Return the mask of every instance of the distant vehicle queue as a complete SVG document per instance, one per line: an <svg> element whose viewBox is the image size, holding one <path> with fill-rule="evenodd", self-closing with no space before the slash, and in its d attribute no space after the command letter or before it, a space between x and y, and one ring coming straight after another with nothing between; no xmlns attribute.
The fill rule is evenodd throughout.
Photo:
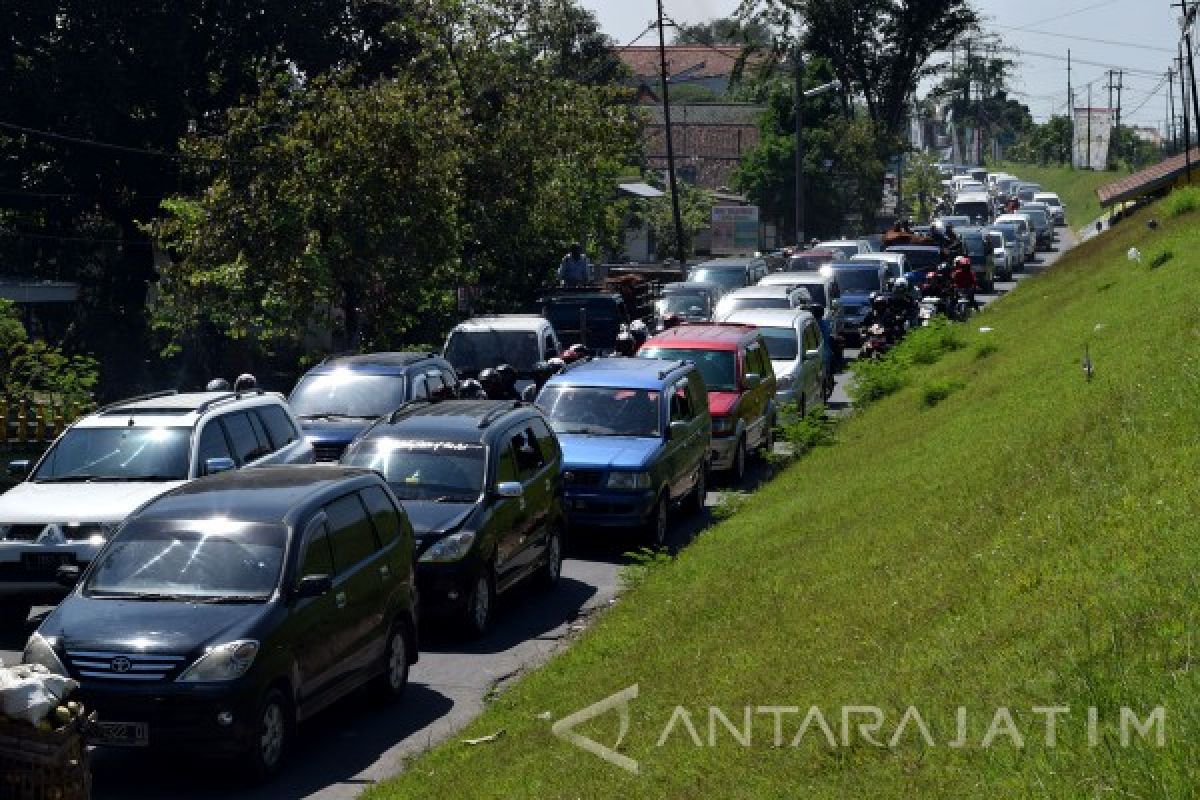
<svg viewBox="0 0 1200 800"><path fill-rule="evenodd" d="M384 699L400 696L419 653L421 625L449 623L468 636L483 636L494 623L497 596L530 582L551 590L560 579L566 537L577 530L634 531L650 546L665 547L674 515L701 512L714 475L740 482L752 457L770 454L780 420L824 407L850 346L863 358L881 358L911 329L941 316L964 320L975 307L974 292L1016 272L1040 249L1050 247L1066 212L1057 196L999 173L951 177L940 216L927 228L899 220L878 246L865 237L820 241L772 255L709 260L656 287L628 273L589 283L587 268L538 300L539 313L473 317L452 328L440 352L390 352L331 357L309 370L287 396L261 391L247 375L232 388L218 379L205 392L162 392L107 405L71 425L36 463L12 461L8 472L25 480L0 498L0 628L22 630L34 604L59 603L28 640L23 659L80 681L82 700L100 716L91 736L101 746L186 746L241 757L259 777L279 770L299 722L365 683ZM187 707L187 714L164 714L163 697Z"/></svg>

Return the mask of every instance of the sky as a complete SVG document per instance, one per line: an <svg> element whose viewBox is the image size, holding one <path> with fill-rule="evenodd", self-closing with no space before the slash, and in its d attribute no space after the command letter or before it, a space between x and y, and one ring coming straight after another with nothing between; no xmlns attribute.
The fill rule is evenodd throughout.
<svg viewBox="0 0 1200 800"><path fill-rule="evenodd" d="M1108 105L1108 68L1124 68L1123 123L1160 127L1167 116L1165 73L1176 53L1179 9L1171 7L1171 0L974 0L984 18L983 31L1001 37L1001 47L1016 49L1007 53L1017 64L1011 84L1015 97L1028 105L1037 121L1045 121L1052 113L1063 114L1067 106L1066 51L1071 49L1076 107L1087 106L1087 84L1092 85L1092 106ZM603 30L621 45L632 42L656 16L656 0L581 0L582 5L595 12ZM731 14L739 6L739 0L663 0L666 15L683 24ZM651 31L636 42L640 44L657 44L656 32Z"/></svg>

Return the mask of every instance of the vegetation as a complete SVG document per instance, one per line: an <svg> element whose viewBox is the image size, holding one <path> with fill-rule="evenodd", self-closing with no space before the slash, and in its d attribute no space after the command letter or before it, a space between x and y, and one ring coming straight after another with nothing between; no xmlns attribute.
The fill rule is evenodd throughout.
<svg viewBox="0 0 1200 800"><path fill-rule="evenodd" d="M663 568L652 571L575 645L498 697L462 738L505 730L506 736L480 748L449 742L409 764L403 776L366 791L370 800L410 797L815 797L947 797L1078 796L1181 797L1191 794L1200 759L1193 735L1200 722L1193 654L1199 617L1194 580L1200 569L1193 474L1199 469L1196 336L1200 232L1187 217L1165 220L1156 232L1132 223L1082 245L1046 274L1032 279L988 310L990 333L959 330L965 348L924 369L925 380L957 379L967 383L949 402L919 413L919 389L903 389L842 423L837 446L816 449ZM551 735L551 721L637 683L620 752L640 762L640 774L630 774ZM856 704L883 708L885 741L908 706L917 707L936 744L928 747L911 725L892 748L873 747L849 728L850 745L841 746L840 708ZM1145 719L1158 705L1167 709L1163 747L1136 737L1123 747L1118 723L1121 705ZM718 720L709 747L707 707L718 706L739 729L744 705L752 708L750 748L741 747ZM1011 708L1023 746L1003 734L987 749L980 744L998 706ZM839 743L832 747L814 724L797 747L789 747L806 709L815 704L829 722ZM1160 270L1129 264L1127 250L1169 245L1179 256ZM618 738L616 714L608 713L576 729L607 746ZM697 746L680 724L658 745L675 707L688 709L704 746ZM782 715L783 746L773 746L773 716L753 709L770 704L801 709ZM1046 746L1044 706L1064 706L1054 748ZM967 708L967 747L952 748L958 707ZM1085 344L1096 367L1090 382L1079 367ZM1088 708L1097 708L1097 741L1088 743ZM998 348L982 361L974 355L985 340Z"/></svg>
<svg viewBox="0 0 1200 800"><path fill-rule="evenodd" d="M85 356L70 356L44 342L30 339L13 303L0 298L0 399L15 402L29 401L61 407L68 405L83 405L91 400L91 393L98 381L98 368L95 360Z"/></svg>
<svg viewBox="0 0 1200 800"><path fill-rule="evenodd" d="M1200 187L1187 186L1179 189L1171 193L1165 200L1163 207L1165 214L1171 217L1178 217L1192 212L1200 208Z"/></svg>
<svg viewBox="0 0 1200 800"><path fill-rule="evenodd" d="M914 330L894 348L879 359L856 361L851 365L852 380L847 390L856 407L863 408L902 389L911 382L914 367L935 364L946 354L959 349L964 345L958 328L950 323L943 317L935 317L929 326Z"/></svg>

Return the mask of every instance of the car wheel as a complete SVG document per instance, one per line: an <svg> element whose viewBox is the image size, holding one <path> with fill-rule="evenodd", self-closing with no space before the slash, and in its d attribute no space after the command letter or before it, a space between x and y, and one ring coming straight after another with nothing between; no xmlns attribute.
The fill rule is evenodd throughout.
<svg viewBox="0 0 1200 800"><path fill-rule="evenodd" d="M409 640L402 623L396 622L389 633L384 656L383 672L374 679L371 686L371 692L375 697L384 702L397 701L404 693L408 684L410 663L409 652Z"/></svg>
<svg viewBox="0 0 1200 800"><path fill-rule="evenodd" d="M0 630L11 632L17 632L23 630L28 620L32 607L31 603L15 598L2 598L0 602Z"/></svg>
<svg viewBox="0 0 1200 800"><path fill-rule="evenodd" d="M745 437L740 437L736 446L733 463L730 469L729 474L732 482L739 483L744 480L746 473L746 448Z"/></svg>
<svg viewBox="0 0 1200 800"><path fill-rule="evenodd" d="M668 517L669 503L667 496L664 492L659 498L646 523L645 535L650 545L657 548L664 548L667 543Z"/></svg>
<svg viewBox="0 0 1200 800"><path fill-rule="evenodd" d="M494 569L489 562L481 569L471 590L464 616L464 626L468 634L472 637L478 637L486 633L491 624L494 611L495 597L495 590Z"/></svg>
<svg viewBox="0 0 1200 800"><path fill-rule="evenodd" d="M551 529L545 548L546 561L539 570L536 581L545 589L550 589L557 585L561 577L563 558L563 537L560 529L556 527Z"/></svg>
<svg viewBox="0 0 1200 800"><path fill-rule="evenodd" d="M707 464L701 463L696 483L691 493L689 500L689 510L695 514L699 514L703 512L706 506L707 484Z"/></svg>
<svg viewBox="0 0 1200 800"><path fill-rule="evenodd" d="M253 777L260 780L265 779L277 773L286 756L291 744L292 726L290 708L282 692L276 687L267 691L259 705L252 746L247 755L247 765Z"/></svg>

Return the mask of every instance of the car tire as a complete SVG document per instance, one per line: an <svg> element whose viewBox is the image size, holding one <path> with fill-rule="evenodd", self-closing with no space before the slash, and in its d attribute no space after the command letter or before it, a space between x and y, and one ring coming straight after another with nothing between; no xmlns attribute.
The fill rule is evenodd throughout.
<svg viewBox="0 0 1200 800"><path fill-rule="evenodd" d="M656 548L665 548L667 544L667 534L669 518L669 501L665 491L659 497L645 525L644 535L649 545Z"/></svg>
<svg viewBox="0 0 1200 800"><path fill-rule="evenodd" d="M489 629L493 618L496 597L494 568L489 561L482 568L471 590L463 615L463 628L470 638L482 637Z"/></svg>
<svg viewBox="0 0 1200 800"><path fill-rule="evenodd" d="M552 528L548 537L545 549L546 561L539 569L536 576L536 582L542 588L547 590L552 589L559 583L562 571L563 555L563 536L561 528L556 526Z"/></svg>
<svg viewBox="0 0 1200 800"><path fill-rule="evenodd" d="M689 496L688 509L692 514L702 514L706 506L707 484L707 464L701 463L696 485L694 487Z"/></svg>
<svg viewBox="0 0 1200 800"><path fill-rule="evenodd" d="M24 630L30 613L32 609L32 604L17 598L2 598L0 602L0 631L11 632L19 632Z"/></svg>
<svg viewBox="0 0 1200 800"><path fill-rule="evenodd" d="M727 473L731 483L739 484L744 480L746 473L746 445L744 436L739 438L735 448L735 452L732 464Z"/></svg>
<svg viewBox="0 0 1200 800"><path fill-rule="evenodd" d="M289 703L280 689L274 686L266 692L258 706L253 741L250 749L245 756L245 765L253 780L264 781L278 773L290 749L294 724Z"/></svg>
<svg viewBox="0 0 1200 800"><path fill-rule="evenodd" d="M404 694L409 680L411 640L402 622L396 621L389 632L385 648L382 673L373 679L369 688L373 698L385 703L398 701Z"/></svg>

